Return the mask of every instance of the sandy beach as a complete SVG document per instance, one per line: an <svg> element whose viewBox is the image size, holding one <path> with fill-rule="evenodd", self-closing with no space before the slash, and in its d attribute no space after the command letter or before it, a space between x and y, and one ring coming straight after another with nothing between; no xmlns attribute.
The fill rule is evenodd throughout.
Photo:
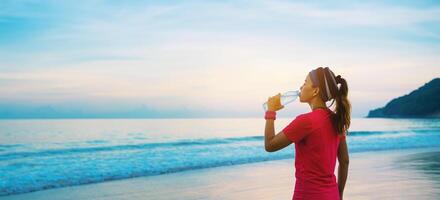
<svg viewBox="0 0 440 200"><path fill-rule="evenodd" d="M157 200L166 199L256 199L264 200L281 199L292 199L294 184L294 159L286 159L248 164L193 170L162 175L129 179L123 180L46 190L23 194L1 197L2 200L29 199L62 199L66 200L71 199L153 199ZM440 195L440 148L424 148L418 149L379 151L359 153L352 153L350 159L349 175L343 199L434 199Z"/></svg>

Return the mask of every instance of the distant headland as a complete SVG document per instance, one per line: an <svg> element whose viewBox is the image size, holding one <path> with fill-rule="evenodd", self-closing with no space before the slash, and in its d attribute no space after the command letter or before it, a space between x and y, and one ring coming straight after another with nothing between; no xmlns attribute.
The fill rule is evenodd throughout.
<svg viewBox="0 0 440 200"><path fill-rule="evenodd" d="M408 94L394 99L387 103L384 107L375 109L369 111L367 118L381 117L388 118L440 118L440 78L434 78L434 79Z"/></svg>

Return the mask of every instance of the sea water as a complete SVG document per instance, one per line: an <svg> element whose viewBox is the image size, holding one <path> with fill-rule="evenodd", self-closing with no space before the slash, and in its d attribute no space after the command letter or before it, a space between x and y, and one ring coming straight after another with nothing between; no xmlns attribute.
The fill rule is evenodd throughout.
<svg viewBox="0 0 440 200"><path fill-rule="evenodd" d="M269 153L264 150L264 119L247 119L91 119L53 120L0 120L0 196L29 192L47 189L144 176L149 176L195 169L265 161L270 160L294 158L294 144L277 152ZM407 119L354 118L347 139L349 153L386 150L436 147L440 146L440 119ZM280 118L276 122L277 133L292 120Z"/></svg>

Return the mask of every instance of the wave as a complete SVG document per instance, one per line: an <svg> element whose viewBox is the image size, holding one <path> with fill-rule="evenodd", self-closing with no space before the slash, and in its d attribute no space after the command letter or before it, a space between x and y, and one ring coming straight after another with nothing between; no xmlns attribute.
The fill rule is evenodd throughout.
<svg viewBox="0 0 440 200"><path fill-rule="evenodd" d="M148 143L135 144L125 145L101 146L95 147L80 147L60 149L55 149L39 151L17 152L0 154L0 161L5 160L20 158L30 157L35 156L44 156L63 155L81 153L90 153L106 151L136 150L149 149L168 147L189 146L198 146L211 145L226 144L236 142L240 142L259 141L263 140L263 136L251 136L247 137L225 138L203 139L194 139L188 140L188 139L172 142ZM5 147L22 147L23 145L16 144L14 145L0 145L0 148ZM90 143L88 140L86 143Z"/></svg>
<svg viewBox="0 0 440 200"><path fill-rule="evenodd" d="M393 134L410 133L421 134L425 133L429 133L438 132L438 129L423 129L419 130L401 130L395 131L397 130L383 131L348 131L347 137L354 136L370 136L388 134Z"/></svg>
<svg viewBox="0 0 440 200"><path fill-rule="evenodd" d="M142 150L148 149L149 150L153 150L156 148L161 148L185 146L185 147L196 146L204 146L226 144L241 142L245 142L264 141L264 136L247 136L245 137L217 138L201 139L187 139L170 142L143 143L139 144L110 145L104 146L88 146L71 148L53 149L38 151L31 151L13 152L0 154L0 161L20 158L33 157L39 157L63 155L86 153L92 153L110 151ZM418 133L432 133L433 130L412 130L410 131L353 131L348 133L348 138L362 136L373 136L388 135L392 137L409 136L404 134L405 133L417 134ZM0 152L8 149L25 146L22 144L11 144L7 145L0 145ZM90 141L86 141L85 144L105 144L108 142L100 140L94 140Z"/></svg>
<svg viewBox="0 0 440 200"><path fill-rule="evenodd" d="M264 151L264 136L248 136L244 137L191 139L163 142L115 145L110 143L96 140L82 142L79 147L30 151L30 148L20 144L10 145L0 145L0 148L8 149L8 153L0 154L0 174L4 175L0 181L0 196L10 195L54 188L93 183L144 176L150 176L206 168L283 159L294 158L294 150L290 147L270 154ZM429 147L440 146L440 130L425 130L381 131L357 131L349 132L349 152L356 152ZM13 151L14 148L28 150L23 152Z"/></svg>
<svg viewBox="0 0 440 200"><path fill-rule="evenodd" d="M36 183L30 183L33 185L20 184L19 187L0 187L0 196L6 196L26 193L49 189L81 185L97 183L109 181L120 180L132 178L151 176L173 173L191 170L210 168L243 164L261 162L273 160L280 160L290 158L292 157L288 155L276 155L278 156L266 157L262 157L250 159L241 159L230 161L224 161L213 163L204 164L204 165L176 167L171 168L161 171L147 171L135 172L119 174L96 176L88 177L83 177L79 179L66 179L62 181L55 181L47 183L40 184ZM21 163L18 165L26 165Z"/></svg>

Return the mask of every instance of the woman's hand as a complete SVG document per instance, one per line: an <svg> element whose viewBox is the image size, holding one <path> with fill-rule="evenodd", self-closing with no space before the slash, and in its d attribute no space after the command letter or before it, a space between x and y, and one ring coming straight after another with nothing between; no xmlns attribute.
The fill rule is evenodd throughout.
<svg viewBox="0 0 440 200"><path fill-rule="evenodd" d="M268 111L277 111L285 107L282 105L281 104L280 98L281 94L279 92L278 94L272 97L269 97L268 100L267 104L268 106Z"/></svg>

